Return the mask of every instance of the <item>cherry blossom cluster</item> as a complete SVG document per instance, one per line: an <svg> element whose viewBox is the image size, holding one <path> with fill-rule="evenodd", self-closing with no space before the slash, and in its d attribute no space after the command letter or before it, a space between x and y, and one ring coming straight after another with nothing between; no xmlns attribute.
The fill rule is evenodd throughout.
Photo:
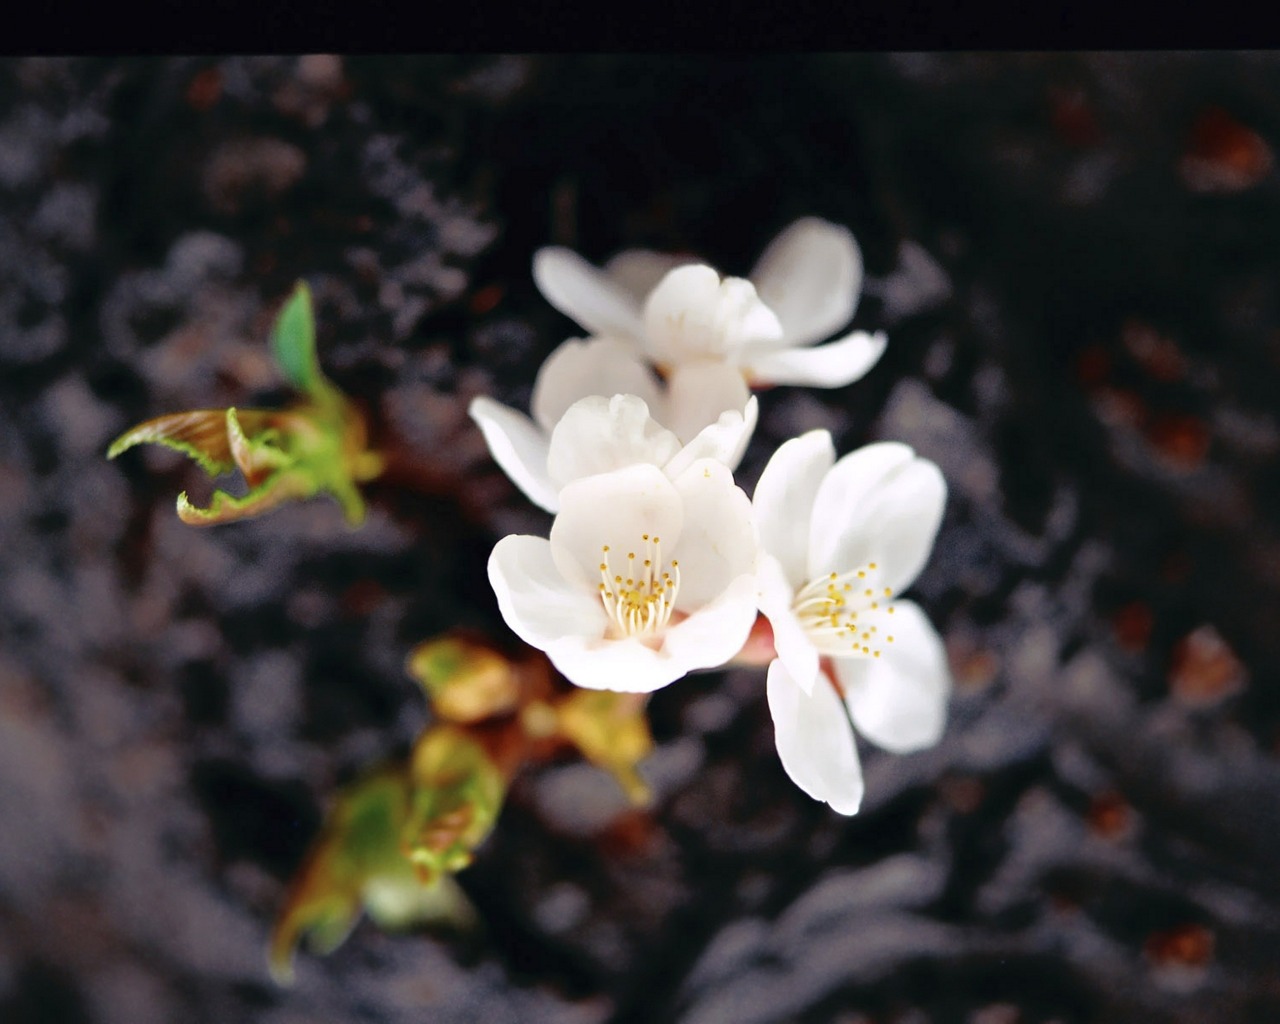
<svg viewBox="0 0 1280 1024"><path fill-rule="evenodd" d="M845 815L859 810L863 783L852 727L881 748L902 753L935 744L943 729L951 682L941 638L918 605L900 598L926 563L942 518L947 488L938 467L897 442L874 443L838 459L829 432L813 430L778 447L750 498L732 478L755 429L759 408L750 388L771 385L845 386L863 377L885 351L885 334L857 330L820 345L854 316L862 282L861 253L847 229L813 217L792 224L766 248L749 278L723 277L710 266L650 251L625 251L600 270L563 247L536 253L532 273L543 296L590 335L567 340L550 354L535 379L529 416L482 396L470 408L495 460L531 501L555 515L548 536L510 535L495 545L487 569L504 620L521 639L544 651L562 675L581 688L650 693L698 670L736 664L768 664L767 694L782 765L799 788Z"/></svg>

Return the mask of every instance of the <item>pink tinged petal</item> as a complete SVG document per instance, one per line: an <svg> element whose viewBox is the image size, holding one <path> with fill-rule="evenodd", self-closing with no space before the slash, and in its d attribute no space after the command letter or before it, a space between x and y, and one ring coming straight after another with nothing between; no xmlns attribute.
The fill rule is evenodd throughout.
<svg viewBox="0 0 1280 1024"><path fill-rule="evenodd" d="M825 477L835 463L835 450L829 433L824 430L815 430L788 441L779 447L766 466L755 489L753 504L762 548L778 560L787 580L793 589L799 589L809 578L809 555L811 520L816 496Z"/></svg>
<svg viewBox="0 0 1280 1024"><path fill-rule="evenodd" d="M863 264L860 251L851 233L845 228L818 218L808 217L797 221L788 227L769 244L750 275L763 301L774 311L784 330L788 344L798 346L809 345L837 331L851 320L857 306L863 278Z"/></svg>
<svg viewBox="0 0 1280 1024"><path fill-rule="evenodd" d="M596 594L601 580L599 564L607 560L613 573L627 575L628 552L643 560L644 534L660 537L663 558L668 560L679 542L685 517L680 494L660 468L649 464L639 464L567 483L560 494L561 510L553 523L550 534L551 554L563 577ZM611 547L605 559L604 545Z"/></svg>
<svg viewBox="0 0 1280 1024"><path fill-rule="evenodd" d="M807 635L793 611L794 588L786 578L781 564L771 555L763 554L761 558L757 578L757 602L759 609L768 619L773 635L774 650L790 676L806 694L811 694L815 683L819 677L819 653Z"/></svg>
<svg viewBox="0 0 1280 1024"><path fill-rule="evenodd" d="M846 704L857 729L874 744L895 753L907 753L935 745L945 729L947 703L952 684L943 642L923 611L911 601L895 602L893 643L884 645L880 659L834 659L834 668L845 693Z"/></svg>
<svg viewBox="0 0 1280 1024"><path fill-rule="evenodd" d="M890 474L913 461L914 453L909 446L895 442L881 442L862 447L838 460L822 480L814 498L810 523L811 536L805 577L810 580L833 571L846 572L878 560L879 551L873 550L877 525L873 513L878 505L882 487Z"/></svg>
<svg viewBox="0 0 1280 1024"><path fill-rule="evenodd" d="M746 642L756 617L755 583L753 576L744 574L732 580L726 588L710 602L697 609L676 625L667 629L663 635L661 653L673 663L683 666L685 671L714 668L724 665L738 653Z"/></svg>
<svg viewBox="0 0 1280 1024"><path fill-rule="evenodd" d="M674 364L700 360L731 360L744 347L782 344L782 328L773 312L756 296L754 286L744 279L730 278L721 281L716 270L704 265L691 265L677 268L668 273L650 295L644 306L645 339L651 356L656 362Z"/></svg>
<svg viewBox="0 0 1280 1024"><path fill-rule="evenodd" d="M607 626L607 617L595 593L585 587L569 584L553 562L550 543L546 539L524 535L510 535L497 542L488 562L488 576L504 619L510 628L525 642L544 650L567 637L587 639L602 637Z"/></svg>
<svg viewBox="0 0 1280 1024"><path fill-rule="evenodd" d="M641 305L670 270L697 262L694 258L661 253L650 250L635 249L620 253L605 264L604 271L612 280L622 287Z"/></svg>
<svg viewBox="0 0 1280 1024"><path fill-rule="evenodd" d="M845 386L862 378L877 362L885 350L887 338L884 332L869 333L856 331L844 338L818 347L785 349L744 358L743 369L753 384L790 385L835 388Z"/></svg>
<svg viewBox="0 0 1280 1024"><path fill-rule="evenodd" d="M539 249L533 259L533 277L538 289L551 305L592 334L638 339L643 331L639 305L627 290L612 280L602 271L569 249L557 247Z"/></svg>
<svg viewBox="0 0 1280 1024"><path fill-rule="evenodd" d="M659 425L650 415L646 402L633 395L616 394L610 398L597 395L579 400L567 410L552 433L546 463L547 472L559 489L572 480L643 463L664 467L682 448L675 434Z"/></svg>
<svg viewBox="0 0 1280 1024"><path fill-rule="evenodd" d="M750 503L744 492L734 484L731 471L718 461L704 459L693 463L673 481L683 508L683 523L679 539L669 547L667 530L663 530L663 554L679 561L680 584L675 606L678 611L691 612L715 599L738 577L756 573L759 546Z"/></svg>
<svg viewBox="0 0 1280 1024"><path fill-rule="evenodd" d="M857 814L863 794L864 786L853 734L837 695L827 679L820 678L811 695L804 693L779 659L770 664L767 682L768 701L775 728L775 737L781 762L793 782L814 799L830 804L833 810L845 815Z"/></svg>
<svg viewBox="0 0 1280 1024"><path fill-rule="evenodd" d="M529 499L546 511L555 512L559 507L557 489L547 471L549 436L526 416L487 397L477 397L469 404L469 415L480 428L494 460Z"/></svg>
<svg viewBox="0 0 1280 1024"><path fill-rule="evenodd" d="M684 664L634 638L610 639L569 637L547 646L546 653L559 672L577 686L591 689L638 693L653 692L683 677L689 671Z"/></svg>
<svg viewBox="0 0 1280 1024"><path fill-rule="evenodd" d="M533 419L549 433L571 406L580 399L593 395L633 394L645 401L656 415L662 409L664 400L661 388L635 344L616 338L592 338L587 340L571 339L558 346L545 360L536 377L530 405Z"/></svg>

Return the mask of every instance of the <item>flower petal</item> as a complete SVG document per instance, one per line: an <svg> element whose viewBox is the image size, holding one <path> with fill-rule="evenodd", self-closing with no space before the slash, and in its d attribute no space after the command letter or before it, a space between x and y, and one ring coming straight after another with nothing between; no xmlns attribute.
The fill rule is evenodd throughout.
<svg viewBox="0 0 1280 1024"><path fill-rule="evenodd" d="M649 693L666 686L687 674L688 668L681 662L651 648L636 638L611 639L568 637L547 647L546 653L557 669L575 685L589 689L634 693Z"/></svg>
<svg viewBox="0 0 1280 1024"><path fill-rule="evenodd" d="M583 638L602 637L607 626L607 616L593 591L567 582L554 563L550 544L546 539L524 535L510 535L498 541L488 561L488 576L504 619L510 628L525 642L544 650L568 636Z"/></svg>
<svg viewBox="0 0 1280 1024"><path fill-rule="evenodd" d="M813 575L828 571L847 571L869 562L876 561L882 583L897 593L909 587L928 560L940 525L946 498L946 483L935 463L915 457L907 446L887 442L871 445L840 460L824 482L815 501L810 569Z"/></svg>
<svg viewBox="0 0 1280 1024"><path fill-rule="evenodd" d="M730 360L745 346L768 346L781 344L783 335L776 316L756 295L754 286L746 279L728 278L721 281L719 274L709 266L698 264L679 267L669 272L649 296L644 308L645 343L654 362L676 365L701 359Z"/></svg>
<svg viewBox="0 0 1280 1024"><path fill-rule="evenodd" d="M789 345L808 345L833 333L851 320L857 305L863 277L863 263L859 247L848 229L816 217L807 217L794 222L768 245L750 275L762 299L779 318Z"/></svg>
<svg viewBox="0 0 1280 1024"><path fill-rule="evenodd" d="M714 361L698 361L677 366L668 378L666 415L661 422L679 436L682 442L688 443L706 427L716 423L725 411L742 413L751 394L739 370L722 362Z"/></svg>
<svg viewBox="0 0 1280 1024"><path fill-rule="evenodd" d="M558 489L573 480L641 463L663 467L682 449L679 439L650 416L648 407L642 399L630 394L615 394L611 398L595 395L579 400L568 409L552 433L545 468Z"/></svg>
<svg viewBox="0 0 1280 1024"><path fill-rule="evenodd" d="M527 497L544 510L555 512L559 507L557 489L546 470L550 438L528 417L489 398L481 396L473 399L469 407L469 415L480 428L494 460Z"/></svg>
<svg viewBox="0 0 1280 1024"><path fill-rule="evenodd" d="M612 280L602 271L569 249L560 247L546 247L534 254L533 275L536 286L551 305L592 334L616 336L625 339L640 339L643 329L639 305L624 288Z"/></svg>
<svg viewBox="0 0 1280 1024"><path fill-rule="evenodd" d="M684 666L686 671L715 668L724 665L740 651L746 642L756 616L755 583L752 575L744 574L732 580L726 588L710 602L696 609L686 618L666 630L663 638L662 653L674 663Z"/></svg>
<svg viewBox="0 0 1280 1024"><path fill-rule="evenodd" d="M809 561L811 520L816 496L823 481L835 462L835 452L830 433L824 430L814 430L786 442L778 448L763 471L755 489L753 503L762 548L777 559L790 585L796 590L810 578ZM823 528L831 529L824 521Z"/></svg>
<svg viewBox="0 0 1280 1024"><path fill-rule="evenodd" d="M685 516L679 492L663 471L651 464L639 464L571 481L560 492L561 510L551 527L550 540L554 562L564 577L594 594L601 580L599 564L606 559L617 573L625 569L629 551L643 558L644 534L661 538L664 558L678 546ZM602 547L609 545L608 558L602 559Z"/></svg>
<svg viewBox="0 0 1280 1024"><path fill-rule="evenodd" d="M835 671L845 693L845 701L857 729L876 745L895 753L906 753L934 745L944 732L948 697L953 685L942 640L922 610L911 601L901 601L894 604L894 642L885 647L881 659L833 658Z"/></svg>
<svg viewBox="0 0 1280 1024"><path fill-rule="evenodd" d="M668 272L677 267L697 262L695 258L655 252L651 250L635 249L619 253L605 264L604 271L611 279L622 287L641 305Z"/></svg>
<svg viewBox="0 0 1280 1024"><path fill-rule="evenodd" d="M792 678L806 694L811 694L819 675L819 653L804 631L791 607L794 597L794 588L786 578L781 563L771 555L762 554L757 575L757 604L761 612L768 618L773 637L774 650Z"/></svg>
<svg viewBox="0 0 1280 1024"><path fill-rule="evenodd" d="M731 471L721 463L711 459L702 459L693 463L672 482L683 507L683 522L679 538L668 545L668 530L662 530L663 550L679 561L680 583L675 607L680 611L691 611L713 600L740 575L755 575L759 546L750 503L744 492L734 484ZM750 598L754 610L754 591Z"/></svg>
<svg viewBox="0 0 1280 1024"><path fill-rule="evenodd" d="M825 677L819 679L811 695L806 695L791 677L780 659L771 663L768 673L767 692L779 755L785 770L795 784L814 799L826 802L838 813L852 815L859 810L864 786L853 734L837 695Z"/></svg>
<svg viewBox="0 0 1280 1024"><path fill-rule="evenodd" d="M887 344L887 337L883 331L872 334L862 331L856 331L844 338L817 347L785 349L744 357L743 370L754 384L810 386L834 388L845 386L863 377L880 358Z"/></svg>
<svg viewBox="0 0 1280 1024"><path fill-rule="evenodd" d="M660 422L664 405L663 392L635 344L616 338L592 338L587 340L569 339L556 348L543 363L536 376L530 406L533 419L549 433L573 403L591 395L633 394L644 400Z"/></svg>

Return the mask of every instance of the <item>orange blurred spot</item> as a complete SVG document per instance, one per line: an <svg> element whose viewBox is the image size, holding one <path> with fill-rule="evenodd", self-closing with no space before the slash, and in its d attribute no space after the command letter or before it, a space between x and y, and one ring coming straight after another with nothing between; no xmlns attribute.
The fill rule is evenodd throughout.
<svg viewBox="0 0 1280 1024"><path fill-rule="evenodd" d="M186 91L186 100L191 107L200 112L208 111L215 105L220 97L223 83L220 70L215 67L210 67L196 74L192 79Z"/></svg>
<svg viewBox="0 0 1280 1024"><path fill-rule="evenodd" d="M1232 192L1244 190L1257 184L1270 172L1273 164L1272 151L1259 135L1242 124L1220 107L1209 107L1200 113L1192 127L1189 143L1181 161L1180 170L1185 183L1192 190L1202 192Z"/></svg>
<svg viewBox="0 0 1280 1024"><path fill-rule="evenodd" d="M1092 109L1080 89L1055 89L1050 94L1051 108L1050 118L1053 129L1064 142L1078 148L1092 148L1102 141L1102 133Z"/></svg>
<svg viewBox="0 0 1280 1024"><path fill-rule="evenodd" d="M1190 469L1198 467L1205 459L1209 446L1209 433L1205 424L1193 416L1177 414L1168 414L1159 417L1152 423L1147 435L1150 443L1167 461L1181 468Z"/></svg>
<svg viewBox="0 0 1280 1024"><path fill-rule="evenodd" d="M479 289L472 295L469 303L471 312L478 316L486 314L493 310L500 302L504 295L504 290L501 284L492 284Z"/></svg>
<svg viewBox="0 0 1280 1024"><path fill-rule="evenodd" d="M1245 684L1245 669L1224 639L1213 626L1205 625L1198 628L1181 640L1174 649L1169 682L1174 697L1189 705L1207 705L1238 692Z"/></svg>
<svg viewBox="0 0 1280 1024"><path fill-rule="evenodd" d="M1092 832L1101 837L1108 839L1120 839L1131 830L1133 819L1132 811L1129 805L1117 791L1106 791L1095 796L1091 803L1087 816L1087 822Z"/></svg>
<svg viewBox="0 0 1280 1024"><path fill-rule="evenodd" d="M1215 942L1213 933L1203 926L1196 924L1187 924L1151 934L1144 944L1144 952L1151 961L1160 966L1202 967L1213 958Z"/></svg>
<svg viewBox="0 0 1280 1024"><path fill-rule="evenodd" d="M1126 650L1133 652L1140 652L1146 648L1154 622L1153 614L1147 605L1136 600L1120 608L1112 615L1111 622L1117 643Z"/></svg>
<svg viewBox="0 0 1280 1024"><path fill-rule="evenodd" d="M652 849L659 835L659 829L651 814L642 809L633 809L622 813L612 820L600 834L598 840L601 849L606 855L623 857L644 853Z"/></svg>

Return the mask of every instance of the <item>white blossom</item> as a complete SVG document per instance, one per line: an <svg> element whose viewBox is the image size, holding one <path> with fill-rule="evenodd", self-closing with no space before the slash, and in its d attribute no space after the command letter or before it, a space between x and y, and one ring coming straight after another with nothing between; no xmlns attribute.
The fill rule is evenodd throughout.
<svg viewBox="0 0 1280 1024"><path fill-rule="evenodd" d="M572 477L556 470L565 466L565 458L551 458L558 424L586 399L595 396L599 400L589 407L597 413L610 396L632 396L645 409L640 419L632 417L633 426L651 418L657 421L650 430L653 455L635 460L664 464L660 457L673 439L684 455L683 464L701 457L715 458L734 470L743 456L758 417L757 399L750 395L739 374L723 366L705 362L682 367L662 386L629 345L612 337L566 341L549 356L535 377L530 417L484 396L473 399L468 413L480 427L495 461L533 502L549 512L559 510L559 491ZM571 419L572 426L559 428L561 453L575 441L590 444L595 440L594 425L580 406ZM617 460L609 469L627 464Z"/></svg>
<svg viewBox="0 0 1280 1024"><path fill-rule="evenodd" d="M912 583L929 557L941 520L947 488L938 468L901 443L870 444L836 461L830 434L819 429L783 444L767 465L756 488L753 504L762 547L758 594L759 606L772 628L776 658L769 666L767 689L780 757L790 777L806 792L844 814L857 812L864 788L850 721L871 743L900 754L936 744L943 730L951 681L942 641L919 606L895 597Z"/></svg>
<svg viewBox="0 0 1280 1024"><path fill-rule="evenodd" d="M641 250L622 252L600 270L569 249L549 246L534 254L534 281L551 304L591 333L628 343L638 355L666 370L706 360L734 367L753 385L788 384L839 387L859 379L877 362L887 342L883 332L856 331L817 348L813 344L846 326L856 310L863 277L861 252L848 229L811 216L794 222L769 244L748 278L721 278L714 269L685 258Z"/></svg>
<svg viewBox="0 0 1280 1024"><path fill-rule="evenodd" d="M505 621L522 640L545 651L558 670L579 687L648 693L677 680L691 670L724 665L743 645L754 621L758 543L749 501L722 462L698 458L672 477L653 464L640 463L575 479L561 489L559 510L547 539L523 535L505 536L494 548L488 564L489 578Z"/></svg>

